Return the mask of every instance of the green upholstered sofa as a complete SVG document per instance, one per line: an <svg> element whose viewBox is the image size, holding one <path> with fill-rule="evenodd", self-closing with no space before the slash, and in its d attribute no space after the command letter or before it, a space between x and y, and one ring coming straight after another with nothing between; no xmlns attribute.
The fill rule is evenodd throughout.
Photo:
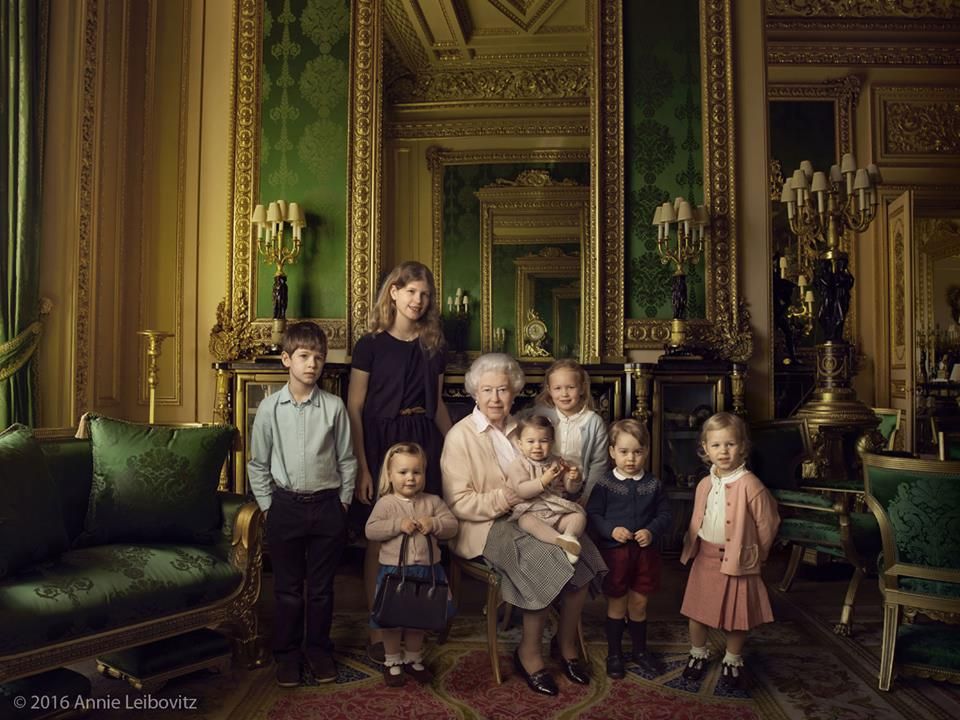
<svg viewBox="0 0 960 720"><path fill-rule="evenodd" d="M255 608L260 592L262 514L256 504L239 495L217 491L214 479L212 503L215 523L203 543L183 540L96 541L85 530L94 482L92 441L34 430L61 513L65 544L49 553L41 536L48 517L39 517L25 528L26 551L33 553L33 560L18 568L0 567L0 683L46 671L69 663L205 627L228 629L238 642L238 652L252 662L256 659L258 629ZM9 526L17 524L17 498L7 496L11 485L0 484L0 541L9 544ZM0 455L0 477L7 473L6 483L14 482L10 465L33 447L17 454ZM123 500L120 496L113 511L124 513ZM37 546L30 550L31 534L38 534Z"/></svg>

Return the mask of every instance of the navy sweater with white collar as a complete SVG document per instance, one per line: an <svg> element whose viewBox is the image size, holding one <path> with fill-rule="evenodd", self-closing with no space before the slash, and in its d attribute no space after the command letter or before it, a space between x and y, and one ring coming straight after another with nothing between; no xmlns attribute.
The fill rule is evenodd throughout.
<svg viewBox="0 0 960 720"><path fill-rule="evenodd" d="M612 538L612 532L617 527L624 527L632 533L647 528L653 535L652 545L659 545L660 538L670 527L672 516L668 500L661 482L649 472L639 480L619 480L610 469L597 483L590 496L586 508L590 524L597 534L597 545L602 548L618 547L622 544Z"/></svg>

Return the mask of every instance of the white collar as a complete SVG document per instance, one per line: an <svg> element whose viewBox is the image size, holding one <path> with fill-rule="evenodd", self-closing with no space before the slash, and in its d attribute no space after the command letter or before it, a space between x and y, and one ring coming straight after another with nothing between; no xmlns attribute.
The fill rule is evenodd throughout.
<svg viewBox="0 0 960 720"><path fill-rule="evenodd" d="M613 473L616 478L620 480L631 480L638 481L643 479L646 471L642 470L638 476L629 476L622 473L618 468L614 467L613 469Z"/></svg>
<svg viewBox="0 0 960 720"><path fill-rule="evenodd" d="M490 420L480 411L478 406L475 405L470 417L474 423L475 427L478 432L484 432L489 428L508 436L512 433L518 423L512 415L508 415L504 427L502 431L490 422Z"/></svg>
<svg viewBox="0 0 960 720"><path fill-rule="evenodd" d="M728 485L734 482L748 472L744 464L741 464L738 468L734 470L729 474L721 478L716 473L716 466L711 466L710 475L714 486L721 484Z"/></svg>
<svg viewBox="0 0 960 720"><path fill-rule="evenodd" d="M555 407L556 412L559 422L566 422L573 423L578 421L583 418L587 410L586 404L584 403L580 410L569 416L565 415L562 411Z"/></svg>

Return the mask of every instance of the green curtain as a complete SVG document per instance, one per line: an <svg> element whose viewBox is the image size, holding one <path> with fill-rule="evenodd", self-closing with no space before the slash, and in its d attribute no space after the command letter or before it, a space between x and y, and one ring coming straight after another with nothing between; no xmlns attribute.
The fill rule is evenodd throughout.
<svg viewBox="0 0 960 720"><path fill-rule="evenodd" d="M48 0L0 0L3 4L0 19L0 69L3 85L0 89L0 116L3 126L0 142L0 429L16 421L33 426L36 418L36 384L31 359L39 339L39 229L46 44Z"/></svg>

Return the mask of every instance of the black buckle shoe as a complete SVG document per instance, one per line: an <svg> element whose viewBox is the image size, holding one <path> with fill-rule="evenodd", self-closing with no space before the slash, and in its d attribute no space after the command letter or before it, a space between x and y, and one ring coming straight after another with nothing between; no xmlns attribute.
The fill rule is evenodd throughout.
<svg viewBox="0 0 960 720"><path fill-rule="evenodd" d="M625 678L625 671L623 655L617 654L615 655L608 655L606 659L606 673L609 678L617 680Z"/></svg>
<svg viewBox="0 0 960 720"><path fill-rule="evenodd" d="M561 653L556 635L555 634L550 643L550 652L552 657L558 661L566 677L575 683L583 685L588 685L590 681L589 670L589 664L581 660L579 657L568 660Z"/></svg>
<svg viewBox="0 0 960 720"><path fill-rule="evenodd" d="M526 682L531 689L536 692L545 695L554 696L558 695L559 691L555 681L547 669L542 669L531 674L527 672L520 660L518 650L515 650L513 657L514 665L518 673Z"/></svg>
<svg viewBox="0 0 960 720"><path fill-rule="evenodd" d="M682 676L685 680L697 681L701 679L705 671L708 658L699 658L689 654L687 666L684 670Z"/></svg>
<svg viewBox="0 0 960 720"><path fill-rule="evenodd" d="M735 666L725 663L721 663L721 675L718 681L718 687L725 690L731 690L744 691L747 689L747 685L744 666Z"/></svg>

